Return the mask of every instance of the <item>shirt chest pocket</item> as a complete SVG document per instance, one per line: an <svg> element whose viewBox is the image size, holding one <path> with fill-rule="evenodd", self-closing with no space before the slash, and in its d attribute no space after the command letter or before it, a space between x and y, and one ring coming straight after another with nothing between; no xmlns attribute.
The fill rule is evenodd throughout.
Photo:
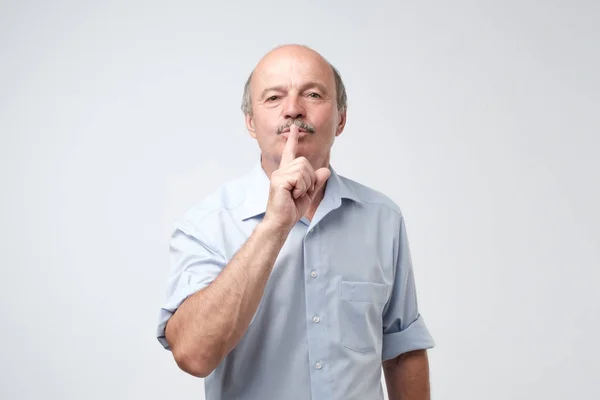
<svg viewBox="0 0 600 400"><path fill-rule="evenodd" d="M374 351L381 345L382 329L382 315L387 296L387 286L381 283L369 282L347 281L342 280L340 283L340 313L339 317L340 325L340 341L342 345L351 350L364 353Z"/></svg>

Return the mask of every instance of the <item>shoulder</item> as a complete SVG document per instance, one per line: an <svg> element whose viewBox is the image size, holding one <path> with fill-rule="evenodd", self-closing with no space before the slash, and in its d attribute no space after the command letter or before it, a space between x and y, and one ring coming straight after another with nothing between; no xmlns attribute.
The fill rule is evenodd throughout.
<svg viewBox="0 0 600 400"><path fill-rule="evenodd" d="M371 207L382 208L396 215L400 218L402 218L402 212L399 205L387 195L380 191L366 185L344 176L338 175L341 181L351 193L355 195L361 204L362 203L367 207Z"/></svg>
<svg viewBox="0 0 600 400"><path fill-rule="evenodd" d="M216 223L222 218L224 214L229 214L240 206L244 202L246 195L246 182L245 177L238 177L230 180L223 183L212 192L189 207L180 218L175 221L175 228L179 229L189 234L199 233L200 229L204 226Z"/></svg>

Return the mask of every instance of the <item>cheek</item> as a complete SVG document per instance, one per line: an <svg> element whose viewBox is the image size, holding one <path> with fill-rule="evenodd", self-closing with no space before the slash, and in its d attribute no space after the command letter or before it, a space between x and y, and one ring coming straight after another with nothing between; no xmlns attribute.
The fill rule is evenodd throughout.
<svg viewBox="0 0 600 400"><path fill-rule="evenodd" d="M260 117L255 119L255 128L260 131L264 134L273 134L278 127L278 120L279 120L277 116L261 115Z"/></svg>
<svg viewBox="0 0 600 400"><path fill-rule="evenodd" d="M329 127L337 125L337 113L333 110L331 106L321 107L315 110L313 115L315 124L324 127Z"/></svg>

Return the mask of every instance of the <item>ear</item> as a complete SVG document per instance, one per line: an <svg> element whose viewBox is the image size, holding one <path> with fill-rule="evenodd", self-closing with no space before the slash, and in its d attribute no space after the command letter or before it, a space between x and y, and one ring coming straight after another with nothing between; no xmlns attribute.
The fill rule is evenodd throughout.
<svg viewBox="0 0 600 400"><path fill-rule="evenodd" d="M248 114L245 114L245 121L247 129L249 133L252 138L256 139L256 133L254 125L254 121L252 116Z"/></svg>
<svg viewBox="0 0 600 400"><path fill-rule="evenodd" d="M343 132L346 122L346 110L345 110L339 114L339 122L336 128L336 132L335 136L337 137L338 136Z"/></svg>

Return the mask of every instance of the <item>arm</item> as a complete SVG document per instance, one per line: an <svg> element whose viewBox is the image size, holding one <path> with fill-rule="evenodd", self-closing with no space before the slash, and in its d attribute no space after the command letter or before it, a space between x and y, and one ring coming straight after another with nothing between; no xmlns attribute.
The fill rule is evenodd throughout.
<svg viewBox="0 0 600 400"><path fill-rule="evenodd" d="M297 125L292 125L283 151L279 168L272 173L266 214L247 241L210 284L187 298L168 320L165 330L165 338L179 367L192 375L199 377L207 377L233 349L244 335L260 303L270 274L278 255L284 244L290 231L316 198L330 175L329 169L325 167L315 170L304 156L296 158L299 131Z"/></svg>
<svg viewBox="0 0 600 400"><path fill-rule="evenodd" d="M237 344L247 329L264 293L265 287L276 259L289 233L289 229L265 221L258 224L253 233L214 281L207 287L197 292L185 300L167 323L165 337L171 348L174 357L179 367L190 374L199 377L206 377Z"/></svg>
<svg viewBox="0 0 600 400"><path fill-rule="evenodd" d="M429 366L427 354L426 350L418 350L401 354L397 357L383 362L383 368L389 400L430 400Z"/></svg>
<svg viewBox="0 0 600 400"><path fill-rule="evenodd" d="M429 364L426 350L434 347L435 343L419 311L413 267L404 220L401 219L396 253L395 278L391 297L384 312L383 323L384 328L382 362L389 400L430 400L429 375Z"/></svg>

